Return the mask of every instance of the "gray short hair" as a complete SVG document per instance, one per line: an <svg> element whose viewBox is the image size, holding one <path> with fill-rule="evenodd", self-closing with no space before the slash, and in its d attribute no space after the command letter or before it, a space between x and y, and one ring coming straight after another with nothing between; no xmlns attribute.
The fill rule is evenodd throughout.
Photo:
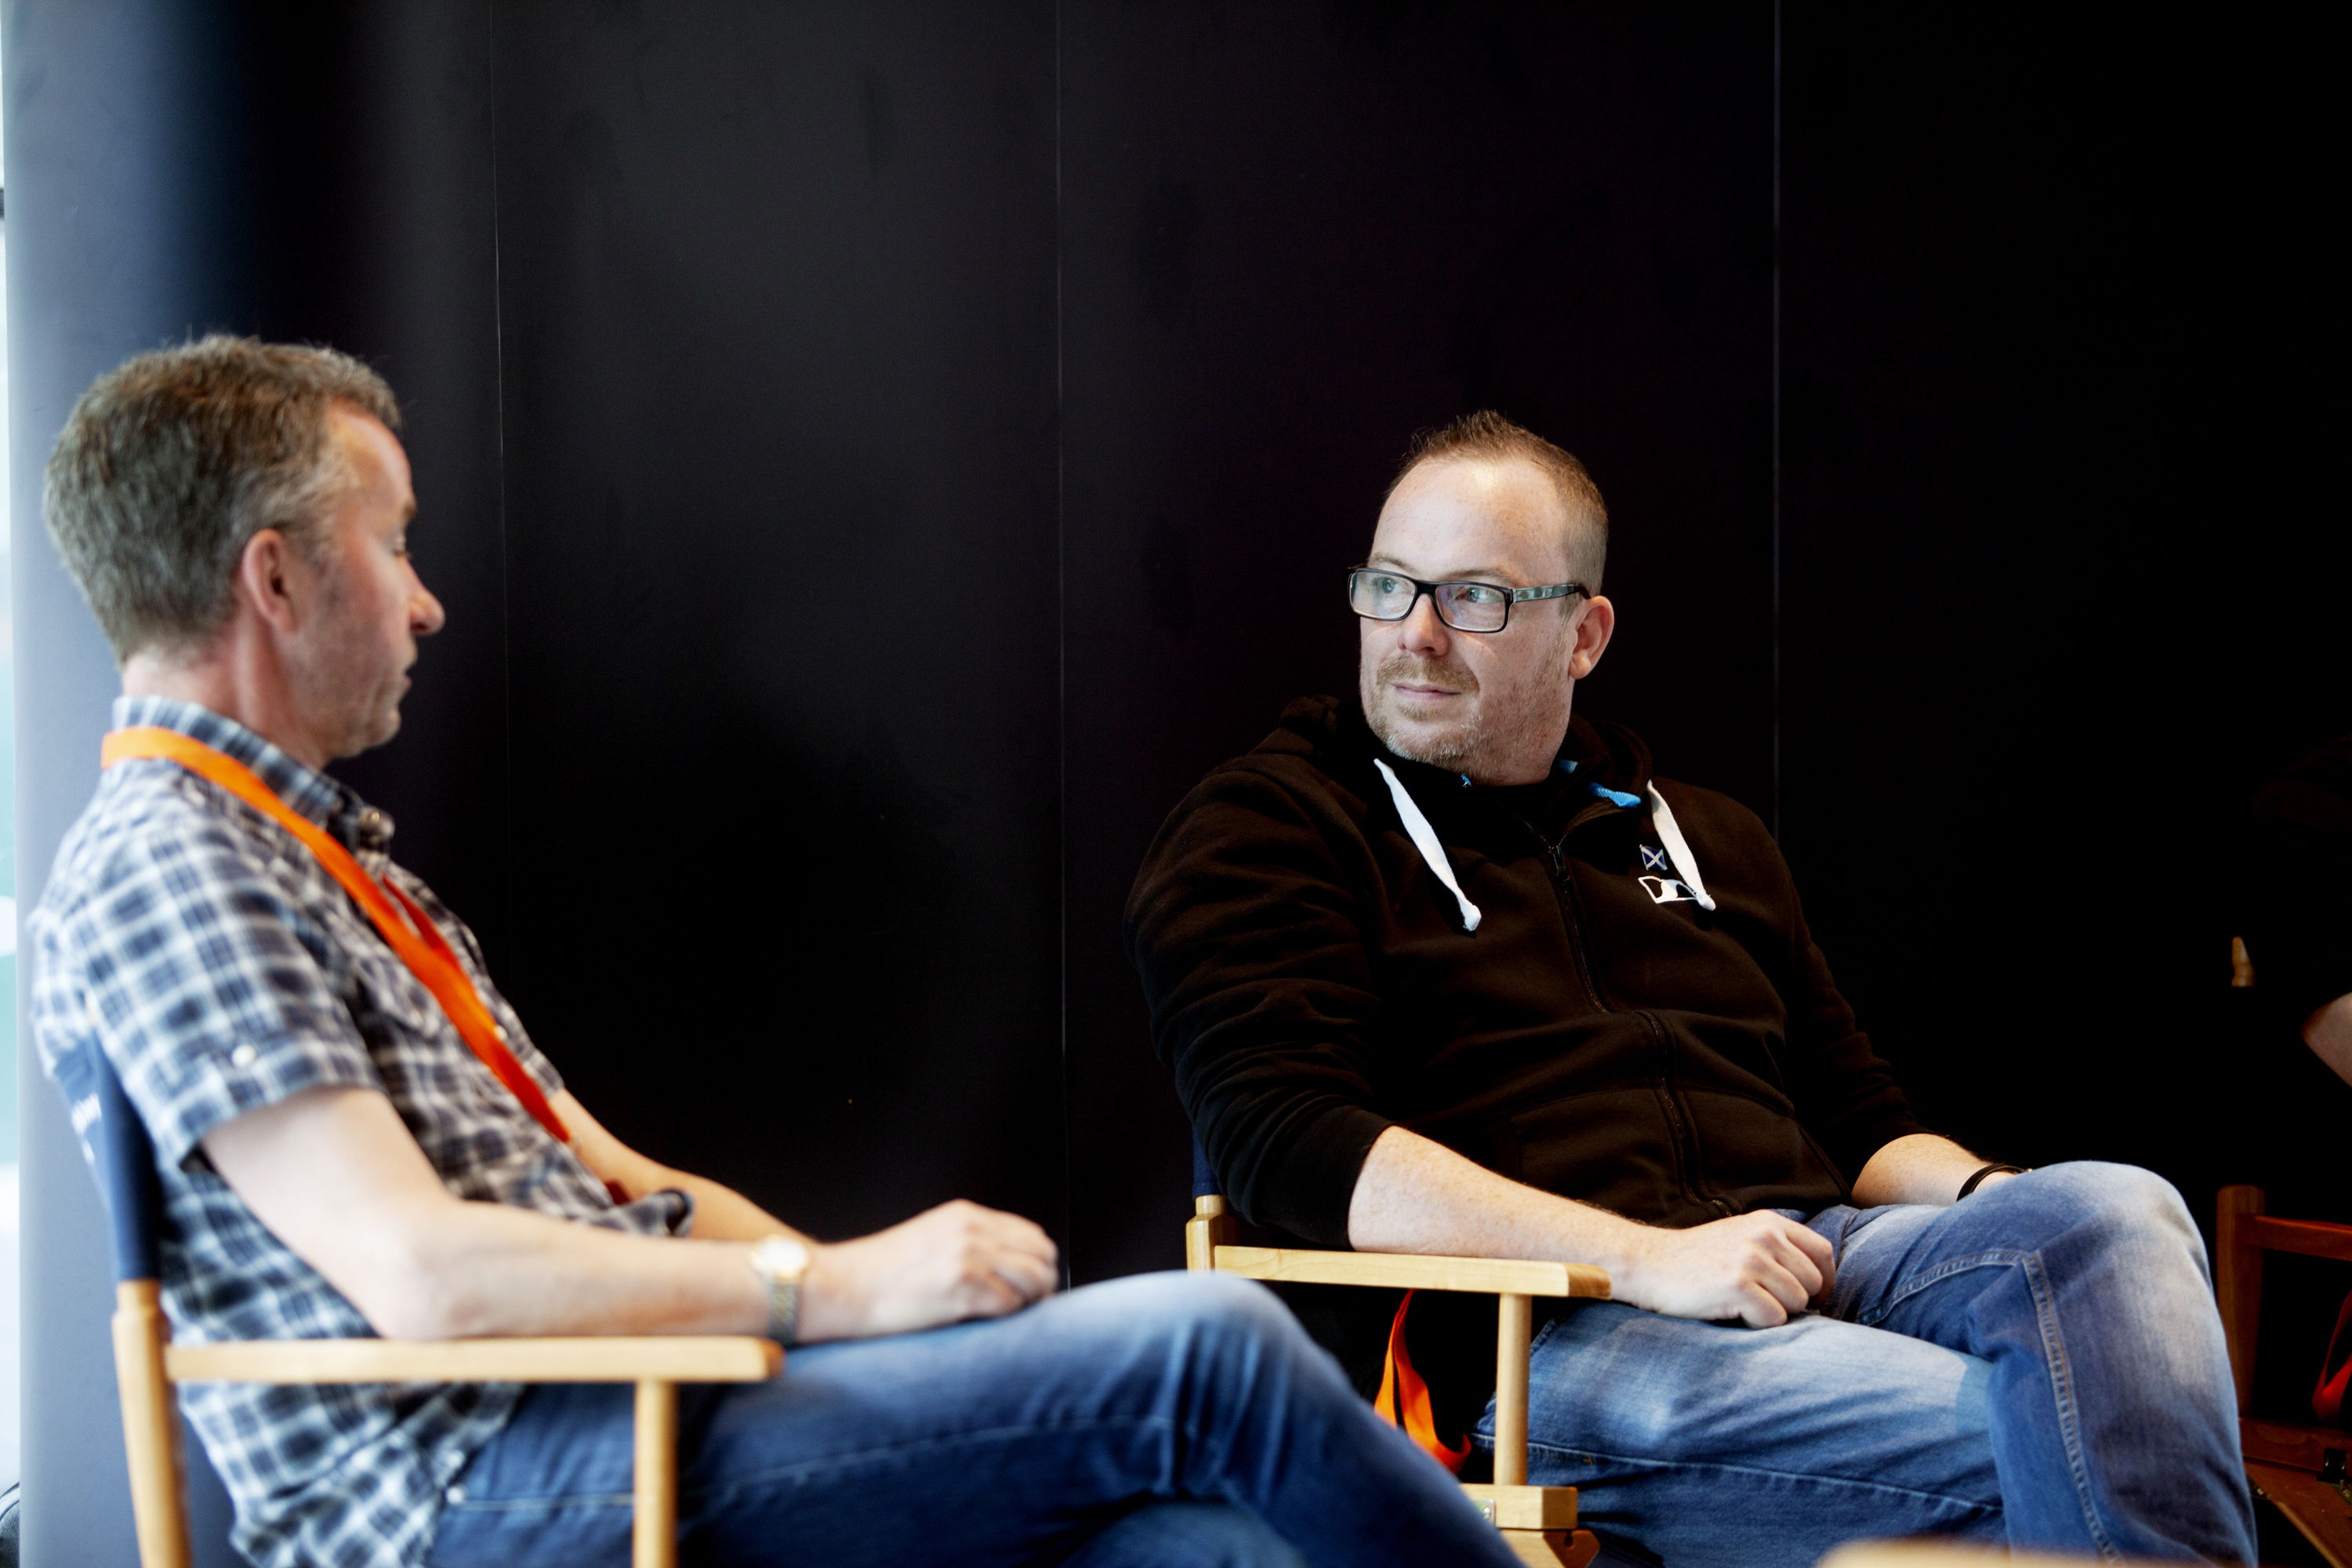
<svg viewBox="0 0 2352 1568"><path fill-rule="evenodd" d="M47 464L43 507L52 540L121 660L142 651L184 654L208 643L230 619L236 567L247 542L262 529L278 528L315 559L322 542L318 526L350 479L328 422L331 404L345 403L397 430L398 405L386 383L363 363L339 351L217 334L176 347L141 354L99 378L78 400Z"/></svg>
<svg viewBox="0 0 2352 1568"><path fill-rule="evenodd" d="M1407 475L1423 463L1457 458L1517 458L1535 463L1553 483L1570 523L1564 544L1570 576L1595 595L1601 591L1608 542L1608 517L1602 496L1581 462L1565 449L1490 409L1463 415L1444 426L1420 432L1412 441L1389 487L1390 495Z"/></svg>

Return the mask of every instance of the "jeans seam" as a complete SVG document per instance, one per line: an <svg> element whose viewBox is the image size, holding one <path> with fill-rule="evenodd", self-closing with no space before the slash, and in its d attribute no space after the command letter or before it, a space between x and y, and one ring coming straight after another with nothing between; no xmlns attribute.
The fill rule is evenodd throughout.
<svg viewBox="0 0 2352 1568"><path fill-rule="evenodd" d="M1580 1458L1661 1469L1700 1470L1745 1475L1892 1495L1964 1509L1979 1514L2001 1512L2000 1501L1972 1499L1876 1481L1819 1473L1709 1460L1661 1459L1567 1447L1530 1439L1530 1451L1564 1458Z"/></svg>
<svg viewBox="0 0 2352 1568"><path fill-rule="evenodd" d="M444 1504L444 1514L515 1512L586 1508L628 1507L634 1504L634 1493L592 1493L530 1498L477 1500L470 1498Z"/></svg>
<svg viewBox="0 0 2352 1568"><path fill-rule="evenodd" d="M2120 1557L2097 1511L2082 1441L2079 1410L2073 1393L2071 1369L2039 1252L2000 1249L1952 1259L1913 1279L1878 1310L1857 1316L1855 1322L1874 1328L1911 1297L1963 1271L1984 1267L2014 1268L2022 1275L2033 1303L2070 1476L2075 1487L2089 1533L2104 1559L2116 1562Z"/></svg>
<svg viewBox="0 0 2352 1568"><path fill-rule="evenodd" d="M829 1469L921 1454L945 1447L975 1441L997 1443L1031 1437L1047 1432L1078 1432L1124 1427L1174 1425L1166 1415L1144 1415L1065 1422L1042 1422L934 1435L918 1441L856 1450L819 1460L805 1460L731 1474L725 1481L679 1487L679 1502L712 1507L740 1493ZM625 1506L634 1502L633 1493L597 1492L481 1500L471 1498L446 1504L446 1511L518 1511Z"/></svg>
<svg viewBox="0 0 2352 1568"><path fill-rule="evenodd" d="M2099 1517L2081 1436L2078 1407L2073 1393L2071 1368L2039 1253L2028 1255L2021 1265L2032 1293L2069 1467L2088 1529L2104 1559L2114 1563L2121 1558Z"/></svg>

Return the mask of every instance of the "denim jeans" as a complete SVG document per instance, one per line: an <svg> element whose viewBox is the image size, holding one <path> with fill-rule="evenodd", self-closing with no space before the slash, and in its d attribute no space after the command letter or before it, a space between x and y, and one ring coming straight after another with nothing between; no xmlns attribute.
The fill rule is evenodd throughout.
<svg viewBox="0 0 2352 1568"><path fill-rule="evenodd" d="M1227 1276L1171 1274L1122 1279L1052 1298L1011 1318L905 1336L793 1349L782 1375L765 1384L681 1389L680 1558L697 1564L1075 1564L1078 1568L1292 1568L1393 1563L1511 1568L1516 1560L1444 1471L1369 1410L1331 1360L1265 1289ZM578 1568L628 1560L632 1392L626 1385L555 1385L534 1390L447 1493L430 1561L438 1568Z"/></svg>
<svg viewBox="0 0 2352 1568"><path fill-rule="evenodd" d="M2239 1448L2232 1386L2201 1242L2179 1197L2163 1180L2135 1167L2077 1162L1996 1184L1953 1206L1832 1207L1807 1222L1837 1247L1836 1284L1820 1310L1768 1331L1673 1319L1607 1302L1575 1306L1547 1321L1533 1349L1530 1480L1578 1486L1583 1524L1638 1542L1675 1568L1800 1568L1846 1539L1943 1533L2029 1549L2168 1561L2252 1562L2254 1526Z"/></svg>

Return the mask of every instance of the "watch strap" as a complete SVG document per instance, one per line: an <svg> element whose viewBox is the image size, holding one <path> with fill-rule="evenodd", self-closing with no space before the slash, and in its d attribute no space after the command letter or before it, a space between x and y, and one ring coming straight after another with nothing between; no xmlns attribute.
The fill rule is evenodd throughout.
<svg viewBox="0 0 2352 1568"><path fill-rule="evenodd" d="M754 1247L748 1262L751 1269L765 1282L769 1292L768 1337L787 1347L796 1342L802 1281L811 1258L804 1247L793 1248L799 1254L798 1267L780 1267L772 1261L768 1243L764 1242Z"/></svg>
<svg viewBox="0 0 2352 1568"><path fill-rule="evenodd" d="M1969 1197L1988 1176L1997 1173L2026 1173L2028 1168L2012 1163L1996 1163L1987 1164L1975 1172L1961 1184L1954 1199L1955 1203Z"/></svg>

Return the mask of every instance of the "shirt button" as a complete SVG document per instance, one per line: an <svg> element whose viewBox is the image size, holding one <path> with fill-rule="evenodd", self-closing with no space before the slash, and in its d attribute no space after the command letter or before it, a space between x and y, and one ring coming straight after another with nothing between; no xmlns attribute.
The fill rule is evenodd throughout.
<svg viewBox="0 0 2352 1568"><path fill-rule="evenodd" d="M240 1068L250 1067L257 1058L257 1049L250 1044L240 1044L234 1048L230 1054L230 1059L234 1065Z"/></svg>
<svg viewBox="0 0 2352 1568"><path fill-rule="evenodd" d="M449 1486L445 1494L446 1500L450 1504L460 1504L466 1500L466 1488L461 1484Z"/></svg>

